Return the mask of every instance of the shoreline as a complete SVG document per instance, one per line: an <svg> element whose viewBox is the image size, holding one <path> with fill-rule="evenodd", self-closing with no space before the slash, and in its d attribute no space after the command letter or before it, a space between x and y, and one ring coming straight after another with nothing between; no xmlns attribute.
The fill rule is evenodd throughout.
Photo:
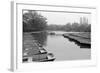
<svg viewBox="0 0 100 73"><path fill-rule="evenodd" d="M73 40L74 40L82 44L92 45L91 44L91 40L90 33L66 33L62 35L65 37Z"/></svg>
<svg viewBox="0 0 100 73"><path fill-rule="evenodd" d="M41 61L44 62L45 61L45 62L48 62L48 61L54 61L55 59L54 55L53 55L54 54L47 51L41 44L39 44L40 43L33 38L33 37L30 36L27 36L27 34L30 34L30 33L26 33L26 34L25 33L23 39L25 40L23 41L23 62L41 62ZM47 57L50 56L51 58ZM53 55L53 58L52 55ZM26 35L26 36L25 36Z"/></svg>

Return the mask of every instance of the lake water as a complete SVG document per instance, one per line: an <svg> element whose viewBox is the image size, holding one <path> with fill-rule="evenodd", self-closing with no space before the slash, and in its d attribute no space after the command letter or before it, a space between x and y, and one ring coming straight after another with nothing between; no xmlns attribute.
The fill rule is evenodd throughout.
<svg viewBox="0 0 100 73"><path fill-rule="evenodd" d="M62 60L60 61L69 60L81 60L90 59L91 57L91 49L83 45L78 44L77 42L69 40L68 38L65 38L61 35L67 32L57 31L52 31L55 32L55 35L51 35L46 33L47 32L35 33L31 33L30 38L32 38L32 37L45 47L45 48L48 52L53 53L56 59L55 60L55 61L59 61ZM29 35L28 33L27 35ZM32 42L32 39L31 40Z"/></svg>

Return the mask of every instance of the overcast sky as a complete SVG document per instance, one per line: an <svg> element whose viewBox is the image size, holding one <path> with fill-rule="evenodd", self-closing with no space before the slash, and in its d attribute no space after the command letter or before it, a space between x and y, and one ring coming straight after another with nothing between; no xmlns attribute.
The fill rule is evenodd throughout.
<svg viewBox="0 0 100 73"><path fill-rule="evenodd" d="M67 13L59 12L49 12L41 11L37 11L37 12L47 18L47 21L49 25L51 24L55 24L66 25L64 24L71 22L69 23L78 22L79 24L80 20L80 17L86 17L87 18L89 23L91 23L91 14L87 14L77 13L69 13L65 12Z"/></svg>

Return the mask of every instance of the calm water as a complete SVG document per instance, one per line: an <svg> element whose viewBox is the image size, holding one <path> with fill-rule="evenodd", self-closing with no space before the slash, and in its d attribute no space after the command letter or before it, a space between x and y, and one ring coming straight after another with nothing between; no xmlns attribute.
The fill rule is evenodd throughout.
<svg viewBox="0 0 100 73"><path fill-rule="evenodd" d="M54 31L55 33L55 35L51 35L46 33L47 32L37 33L32 33L31 35L29 34L26 35L32 36L29 38L33 38L32 37L39 42L39 43L43 45L47 51L53 53L56 59L56 61L63 60L79 60L86 59L90 59L91 55L91 49L90 49L83 45L81 45L76 42L72 41L67 38L65 38L61 35L64 33L65 33L67 32L58 31ZM32 39L31 40L32 42Z"/></svg>

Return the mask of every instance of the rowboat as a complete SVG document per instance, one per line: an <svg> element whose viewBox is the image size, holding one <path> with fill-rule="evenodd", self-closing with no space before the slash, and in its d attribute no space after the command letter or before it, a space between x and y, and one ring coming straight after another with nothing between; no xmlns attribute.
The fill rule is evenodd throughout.
<svg viewBox="0 0 100 73"><path fill-rule="evenodd" d="M38 60L41 62L46 62L53 61L57 58L54 57L53 53L48 53L46 58L44 59Z"/></svg>
<svg viewBox="0 0 100 73"><path fill-rule="evenodd" d="M39 49L39 50L41 54L46 53L48 52L43 48Z"/></svg>

